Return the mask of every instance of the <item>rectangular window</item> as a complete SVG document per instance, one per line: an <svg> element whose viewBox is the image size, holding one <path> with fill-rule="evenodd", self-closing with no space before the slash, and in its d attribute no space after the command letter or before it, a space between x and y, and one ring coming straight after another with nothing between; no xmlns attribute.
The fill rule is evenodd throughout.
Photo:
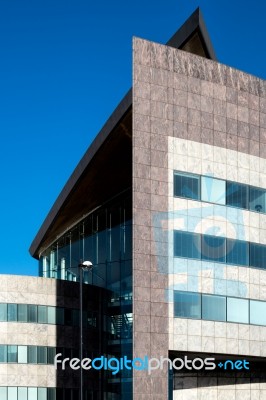
<svg viewBox="0 0 266 400"><path fill-rule="evenodd" d="M228 264L239 265L248 266L249 264L249 244L248 242L230 239L226 239L226 261Z"/></svg>
<svg viewBox="0 0 266 400"><path fill-rule="evenodd" d="M202 318L207 320L222 321L226 321L226 297L211 295L202 295Z"/></svg>
<svg viewBox="0 0 266 400"><path fill-rule="evenodd" d="M27 346L18 346L18 363L27 363L28 359L27 358Z"/></svg>
<svg viewBox="0 0 266 400"><path fill-rule="evenodd" d="M47 307L45 306L38 306L38 323L47 323Z"/></svg>
<svg viewBox="0 0 266 400"><path fill-rule="evenodd" d="M27 387L18 387L18 400L27 400Z"/></svg>
<svg viewBox="0 0 266 400"><path fill-rule="evenodd" d="M8 363L17 363L17 346L15 345L9 345L7 349L7 355Z"/></svg>
<svg viewBox="0 0 266 400"><path fill-rule="evenodd" d="M0 363L6 363L7 361L7 346L5 345L0 345Z"/></svg>
<svg viewBox="0 0 266 400"><path fill-rule="evenodd" d="M53 347L48 347L47 350L47 363L50 364L54 364L54 358L56 354L56 349Z"/></svg>
<svg viewBox="0 0 266 400"><path fill-rule="evenodd" d="M226 182L222 180L213 178L211 177L202 177L201 180L201 200L204 201L218 204L225 205Z"/></svg>
<svg viewBox="0 0 266 400"><path fill-rule="evenodd" d="M28 363L33 364L37 364L37 346L28 346Z"/></svg>
<svg viewBox="0 0 266 400"><path fill-rule="evenodd" d="M8 387L8 400L17 400L17 387Z"/></svg>
<svg viewBox="0 0 266 400"><path fill-rule="evenodd" d="M250 243L250 266L259 268L266 269L266 246L254 243Z"/></svg>
<svg viewBox="0 0 266 400"><path fill-rule="evenodd" d="M17 304L8 304L7 311L7 317L8 321L11 321L16 322L17 320Z"/></svg>
<svg viewBox="0 0 266 400"><path fill-rule="evenodd" d="M174 231L174 256L177 257L191 258L196 259L200 259L201 257L200 250L201 252L201 239L200 234L193 233L180 231Z"/></svg>
<svg viewBox="0 0 266 400"><path fill-rule="evenodd" d="M64 308L57 307L56 310L56 324L59 325L64 325Z"/></svg>
<svg viewBox="0 0 266 400"><path fill-rule="evenodd" d="M48 400L56 400L56 389L54 388L47 388L47 390Z"/></svg>
<svg viewBox="0 0 266 400"><path fill-rule="evenodd" d="M48 324L56 324L56 308L51 306L49 306L47 307L48 311Z"/></svg>
<svg viewBox="0 0 266 400"><path fill-rule="evenodd" d="M250 322L251 324L262 325L266 326L266 302L251 300L250 301Z"/></svg>
<svg viewBox="0 0 266 400"><path fill-rule="evenodd" d="M35 323L37 322L37 306L35 305L28 305L28 322Z"/></svg>
<svg viewBox="0 0 266 400"><path fill-rule="evenodd" d="M6 322L7 320L7 304L1 303L0 304L0 321L2 322Z"/></svg>
<svg viewBox="0 0 266 400"><path fill-rule="evenodd" d="M231 322L240 323L249 323L249 301L244 299L234 298L227 298L227 321Z"/></svg>
<svg viewBox="0 0 266 400"><path fill-rule="evenodd" d="M201 242L201 251L202 259L204 260L208 260L216 262L225 262L226 258L226 242L225 238L207 235L202 235Z"/></svg>
<svg viewBox="0 0 266 400"><path fill-rule="evenodd" d="M176 173L178 172L174 173L174 196L187 198L190 199L199 200L200 198L200 177L195 175L182 173Z"/></svg>
<svg viewBox="0 0 266 400"><path fill-rule="evenodd" d="M201 319L201 295L197 293L189 292L175 291L174 294L174 313L175 317L181 317L190 318Z"/></svg>
<svg viewBox="0 0 266 400"><path fill-rule="evenodd" d="M0 387L0 399L3 400L7 400L7 387Z"/></svg>
<svg viewBox="0 0 266 400"><path fill-rule="evenodd" d="M252 212L253 211L265 213L266 211L266 190L252 187L249 187L249 208Z"/></svg>
<svg viewBox="0 0 266 400"><path fill-rule="evenodd" d="M246 209L248 208L248 187L247 185L239 184L240 183L227 182L226 185L226 205L228 205L239 208Z"/></svg>
<svg viewBox="0 0 266 400"><path fill-rule="evenodd" d="M28 400L38 400L37 393L37 388L28 388Z"/></svg>
<svg viewBox="0 0 266 400"><path fill-rule="evenodd" d="M47 364L47 347L39 346L37 348L37 360L38 364Z"/></svg>
<svg viewBox="0 0 266 400"><path fill-rule="evenodd" d="M28 315L27 311L28 307L26 304L18 304L18 321L21 322L27 322L28 320Z"/></svg>
<svg viewBox="0 0 266 400"><path fill-rule="evenodd" d="M47 400L47 389L45 388L38 388L38 400Z"/></svg>

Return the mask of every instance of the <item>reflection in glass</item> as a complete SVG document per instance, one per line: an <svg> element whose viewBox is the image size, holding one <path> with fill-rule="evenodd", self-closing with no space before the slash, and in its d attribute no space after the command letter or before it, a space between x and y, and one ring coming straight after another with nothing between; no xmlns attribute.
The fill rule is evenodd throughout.
<svg viewBox="0 0 266 400"><path fill-rule="evenodd" d="M51 306L48 306L47 309L47 320L48 324L56 324L56 308Z"/></svg>
<svg viewBox="0 0 266 400"><path fill-rule="evenodd" d="M264 189L260 189L252 187L250 187L249 190L249 209L253 211L266 213L266 190Z"/></svg>
<svg viewBox="0 0 266 400"><path fill-rule="evenodd" d="M227 321L231 322L240 323L249 323L249 301L245 299L233 298L227 298Z"/></svg>
<svg viewBox="0 0 266 400"><path fill-rule="evenodd" d="M202 177L201 180L201 199L202 201L211 202L213 203L225 205L225 191L226 193L225 184L226 182L222 180L213 178L211 177Z"/></svg>
<svg viewBox="0 0 266 400"><path fill-rule="evenodd" d="M15 345L9 345L7 349L7 359L9 363L17 363L17 346Z"/></svg>
<svg viewBox="0 0 266 400"><path fill-rule="evenodd" d="M207 260L211 260L217 262L225 262L226 256L226 242L225 238L213 236L206 235L202 235L201 242L202 259Z"/></svg>
<svg viewBox="0 0 266 400"><path fill-rule="evenodd" d="M200 234L193 233L182 231L175 231L174 234L174 256L177 257L181 257L199 259L201 258L201 253L200 255L201 247L201 239Z"/></svg>
<svg viewBox="0 0 266 400"><path fill-rule="evenodd" d="M199 193L199 187L200 177L195 175L182 173L175 173L174 176L174 196L181 197L198 200L200 196Z"/></svg>
<svg viewBox="0 0 266 400"><path fill-rule="evenodd" d="M202 295L202 318L207 320L224 321L226 320L226 298L222 296L208 295Z"/></svg>
<svg viewBox="0 0 266 400"><path fill-rule="evenodd" d="M266 326L266 302L251 300L250 301L250 322L251 324L262 325Z"/></svg>
<svg viewBox="0 0 266 400"><path fill-rule="evenodd" d="M227 247L226 262L230 264L237 265L242 265L244 266L249 265L249 244L248 242L230 239L227 239Z"/></svg>
<svg viewBox="0 0 266 400"><path fill-rule="evenodd" d="M47 323L47 307L45 306L38 306L38 323Z"/></svg>
<svg viewBox="0 0 266 400"><path fill-rule="evenodd" d="M177 317L181 317L192 318L201 319L201 295L198 293L189 292L175 291L174 294L174 316Z"/></svg>
<svg viewBox="0 0 266 400"><path fill-rule="evenodd" d="M231 182L227 182L226 185L226 205L228 205L239 208L247 209L248 207L248 186L243 184L235 183Z"/></svg>
<svg viewBox="0 0 266 400"><path fill-rule="evenodd" d="M254 267L265 269L266 269L266 246L254 243L250 243L250 265Z"/></svg>

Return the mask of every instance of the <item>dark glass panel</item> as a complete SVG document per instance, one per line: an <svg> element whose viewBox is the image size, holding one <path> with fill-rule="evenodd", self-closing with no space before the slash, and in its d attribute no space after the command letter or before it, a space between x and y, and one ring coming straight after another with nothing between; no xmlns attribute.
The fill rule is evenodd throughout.
<svg viewBox="0 0 266 400"><path fill-rule="evenodd" d="M266 213L266 190L257 188L249 187L249 209L253 211L259 212Z"/></svg>
<svg viewBox="0 0 266 400"><path fill-rule="evenodd" d="M202 255L202 259L204 260L208 260L216 262L225 262L226 258L226 243L225 238L207 235L202 235L201 247Z"/></svg>
<svg viewBox="0 0 266 400"><path fill-rule="evenodd" d="M37 306L35 305L28 305L28 322L37 322Z"/></svg>
<svg viewBox="0 0 266 400"><path fill-rule="evenodd" d="M10 321L15 321L16 323L17 319L17 304L8 304L7 309L7 320Z"/></svg>
<svg viewBox="0 0 266 400"><path fill-rule="evenodd" d="M248 207L248 187L247 185L239 184L240 183L227 182L226 187L226 204L232 206L240 208L247 209Z"/></svg>
<svg viewBox="0 0 266 400"><path fill-rule="evenodd" d="M192 318L201 319L201 295L198 293L189 292L175 291L174 294L174 315L175 317L179 317Z"/></svg>
<svg viewBox="0 0 266 400"><path fill-rule="evenodd" d="M230 264L248 266L249 264L249 244L248 242L230 239L227 239L226 242L227 248L226 253L226 262Z"/></svg>
<svg viewBox="0 0 266 400"><path fill-rule="evenodd" d="M201 252L201 239L200 234L193 233L180 231L175 231L174 234L174 256L177 257L200 259L201 257L200 250Z"/></svg>
<svg viewBox="0 0 266 400"><path fill-rule="evenodd" d="M186 174L180 173L175 173L174 176L174 196L181 197L198 200L200 198L199 187L200 177L195 175Z"/></svg>
<svg viewBox="0 0 266 400"><path fill-rule="evenodd" d="M259 268L266 269L266 246L254 243L250 243L250 266Z"/></svg>

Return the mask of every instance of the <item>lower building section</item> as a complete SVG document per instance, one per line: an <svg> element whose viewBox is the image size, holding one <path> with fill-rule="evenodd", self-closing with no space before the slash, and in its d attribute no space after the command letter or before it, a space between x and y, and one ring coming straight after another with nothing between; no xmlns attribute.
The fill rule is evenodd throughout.
<svg viewBox="0 0 266 400"><path fill-rule="evenodd" d="M242 400L247 399L256 400L262 400L266 398L266 358L242 356L227 354L189 353L171 352L170 357L173 362L173 368L169 373L169 391L171 400L189 400L198 399L223 400L227 399Z"/></svg>

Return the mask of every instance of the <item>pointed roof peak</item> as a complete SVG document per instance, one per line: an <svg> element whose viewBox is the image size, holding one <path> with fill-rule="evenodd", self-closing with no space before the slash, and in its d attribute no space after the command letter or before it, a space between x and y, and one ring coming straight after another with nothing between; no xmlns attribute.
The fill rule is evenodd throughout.
<svg viewBox="0 0 266 400"><path fill-rule="evenodd" d="M214 49L212 45L211 40L206 27L200 8L198 7L178 30L169 40L166 44L169 46L173 47L199 55L204 57L210 59L217 61Z"/></svg>

